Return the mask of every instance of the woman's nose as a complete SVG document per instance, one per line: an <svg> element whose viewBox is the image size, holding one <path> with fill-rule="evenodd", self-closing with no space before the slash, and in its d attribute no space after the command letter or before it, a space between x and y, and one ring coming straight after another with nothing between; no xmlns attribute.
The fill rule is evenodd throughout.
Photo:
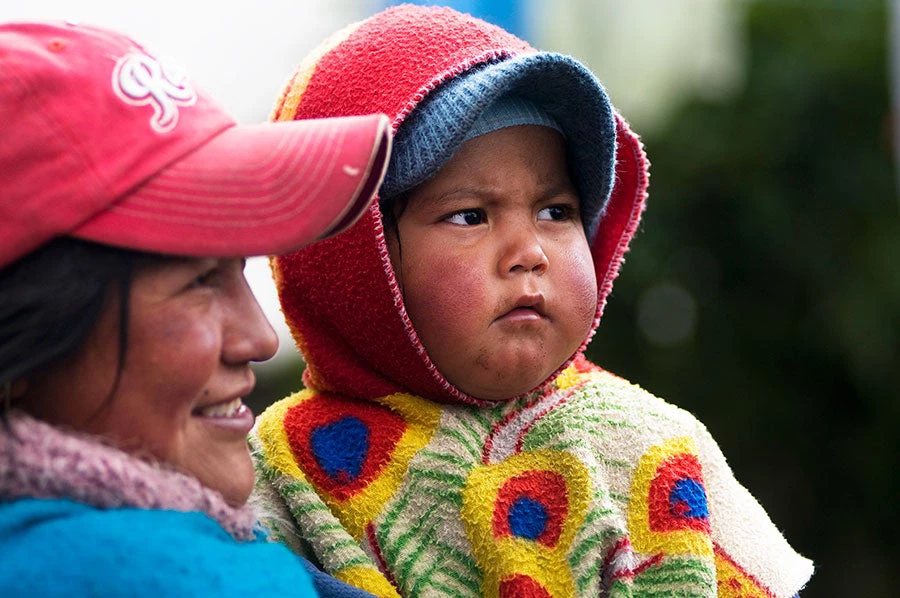
<svg viewBox="0 0 900 598"><path fill-rule="evenodd" d="M266 361L275 355L278 347L278 336L266 317L246 281L242 275L242 281L233 298L233 305L228 315L223 350L223 358L227 363L241 364L253 361Z"/></svg>

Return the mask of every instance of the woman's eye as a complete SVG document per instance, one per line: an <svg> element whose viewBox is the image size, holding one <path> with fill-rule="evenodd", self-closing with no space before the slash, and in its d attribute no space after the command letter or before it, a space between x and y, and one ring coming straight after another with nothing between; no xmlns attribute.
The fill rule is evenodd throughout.
<svg viewBox="0 0 900 598"><path fill-rule="evenodd" d="M465 226L471 226L484 223L486 219L483 211L478 209L468 209L455 212L446 217L444 221L454 224Z"/></svg>
<svg viewBox="0 0 900 598"><path fill-rule="evenodd" d="M554 205L541 209L538 213L538 220L546 220L561 221L570 219L573 217L574 211L572 207L567 205Z"/></svg>
<svg viewBox="0 0 900 598"><path fill-rule="evenodd" d="M206 287L214 286L218 283L220 271L219 268L212 268L201 273L192 280L189 286L193 288Z"/></svg>

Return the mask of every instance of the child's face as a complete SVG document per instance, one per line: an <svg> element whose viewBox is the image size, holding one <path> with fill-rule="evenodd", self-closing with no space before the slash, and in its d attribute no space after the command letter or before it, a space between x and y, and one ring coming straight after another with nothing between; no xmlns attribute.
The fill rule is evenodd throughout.
<svg viewBox="0 0 900 598"><path fill-rule="evenodd" d="M393 266L401 286L408 314L430 357L447 380L469 395L486 400L505 400L537 387L577 350L589 332L596 309L597 291L593 262L579 214L579 197L567 171L563 138L551 128L530 125L505 128L467 141L435 177L414 189L406 207L398 218L396 233L390 231L387 238Z"/></svg>

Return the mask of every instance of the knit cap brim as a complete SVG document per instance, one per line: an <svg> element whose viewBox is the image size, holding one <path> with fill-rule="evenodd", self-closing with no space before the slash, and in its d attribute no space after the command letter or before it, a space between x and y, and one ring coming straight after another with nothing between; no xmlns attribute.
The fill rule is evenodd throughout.
<svg viewBox="0 0 900 598"><path fill-rule="evenodd" d="M535 53L480 65L449 80L430 93L399 127L394 140L394 150L381 191L381 197L386 202L431 178L456 152L481 114L499 98L514 95L533 102L563 128L569 162L581 199L582 219L588 239L592 241L604 212L612 188L615 164L615 121L611 104L601 84L585 67L570 57L554 53Z"/></svg>

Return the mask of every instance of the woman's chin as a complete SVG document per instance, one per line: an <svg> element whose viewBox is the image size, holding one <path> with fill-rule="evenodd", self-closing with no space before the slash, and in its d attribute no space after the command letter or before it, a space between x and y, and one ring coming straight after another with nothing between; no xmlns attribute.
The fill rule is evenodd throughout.
<svg viewBox="0 0 900 598"><path fill-rule="evenodd" d="M218 447L217 451L210 453L207 459L194 461L188 464L182 464L181 468L191 475L195 476L203 485L220 493L228 504L234 507L241 507L246 504L254 487L255 473L252 459L245 441L236 446Z"/></svg>

